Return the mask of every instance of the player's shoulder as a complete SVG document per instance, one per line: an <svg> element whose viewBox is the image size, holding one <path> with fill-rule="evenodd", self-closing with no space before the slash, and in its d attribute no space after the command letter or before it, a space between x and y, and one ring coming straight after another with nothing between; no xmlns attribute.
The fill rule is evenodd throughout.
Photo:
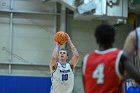
<svg viewBox="0 0 140 93"><path fill-rule="evenodd" d="M95 50L95 53L98 54L107 54L111 53L118 52L121 50L117 48L109 48L111 49L101 50Z"/></svg>
<svg viewBox="0 0 140 93"><path fill-rule="evenodd" d="M92 51L91 51L85 55L84 58L85 59L86 59L90 56L88 55L91 55L96 52Z"/></svg>
<svg viewBox="0 0 140 93"><path fill-rule="evenodd" d="M130 32L128 36L128 37L133 38L137 37L136 36L137 30L134 30Z"/></svg>

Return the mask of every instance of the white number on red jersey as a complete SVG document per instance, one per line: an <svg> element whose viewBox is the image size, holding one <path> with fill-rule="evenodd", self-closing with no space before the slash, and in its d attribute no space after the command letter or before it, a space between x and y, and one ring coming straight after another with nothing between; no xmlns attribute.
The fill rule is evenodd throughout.
<svg viewBox="0 0 140 93"><path fill-rule="evenodd" d="M96 67L96 68L93 73L93 78L97 79L97 84L103 84L104 82L104 64L102 63L100 64Z"/></svg>

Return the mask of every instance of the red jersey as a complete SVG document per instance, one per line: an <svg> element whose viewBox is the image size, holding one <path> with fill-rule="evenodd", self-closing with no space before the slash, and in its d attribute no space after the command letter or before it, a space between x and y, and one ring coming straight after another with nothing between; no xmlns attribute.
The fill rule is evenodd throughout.
<svg viewBox="0 0 140 93"><path fill-rule="evenodd" d="M120 58L123 52L115 48L114 48L103 51L99 51L97 50L88 54L84 59L83 69L84 81L85 93L122 93L122 86L121 79L121 75L119 71L119 64Z"/></svg>

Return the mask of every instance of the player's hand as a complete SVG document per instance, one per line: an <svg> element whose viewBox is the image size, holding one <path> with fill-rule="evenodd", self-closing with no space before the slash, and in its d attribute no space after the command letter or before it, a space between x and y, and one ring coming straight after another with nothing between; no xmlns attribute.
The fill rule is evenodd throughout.
<svg viewBox="0 0 140 93"><path fill-rule="evenodd" d="M60 44L58 42L54 41L55 45L56 46L60 46Z"/></svg>
<svg viewBox="0 0 140 93"><path fill-rule="evenodd" d="M71 40L69 35L66 33L68 41L67 39L67 43L68 42Z"/></svg>

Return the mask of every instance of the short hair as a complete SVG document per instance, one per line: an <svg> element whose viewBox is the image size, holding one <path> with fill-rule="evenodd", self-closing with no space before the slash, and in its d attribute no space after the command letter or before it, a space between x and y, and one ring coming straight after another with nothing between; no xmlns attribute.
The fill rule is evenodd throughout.
<svg viewBox="0 0 140 93"><path fill-rule="evenodd" d="M59 49L62 50L66 51L67 50L63 48Z"/></svg>
<svg viewBox="0 0 140 93"><path fill-rule="evenodd" d="M115 31L114 27L108 24L102 24L98 26L95 31L95 35L97 44L101 45L105 47L113 46L111 45L114 43L115 39Z"/></svg>

